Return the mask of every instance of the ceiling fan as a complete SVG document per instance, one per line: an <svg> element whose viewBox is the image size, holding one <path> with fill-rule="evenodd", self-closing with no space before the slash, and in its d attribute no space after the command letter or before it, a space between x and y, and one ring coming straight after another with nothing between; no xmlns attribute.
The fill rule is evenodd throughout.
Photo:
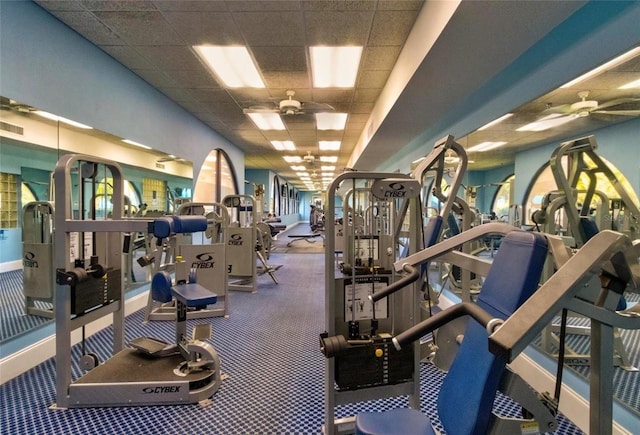
<svg viewBox="0 0 640 435"><path fill-rule="evenodd" d="M302 158L303 162L312 167L315 163L316 157L309 152L304 156Z"/></svg>
<svg viewBox="0 0 640 435"><path fill-rule="evenodd" d="M543 112L546 115L558 114L560 115L584 117L594 114L632 116L640 116L640 98L636 98L630 97L614 99L601 104L595 100L588 100L589 95L589 91L582 91L577 94L581 101L570 104L565 104L554 107L550 107Z"/></svg>
<svg viewBox="0 0 640 435"><path fill-rule="evenodd" d="M287 98L280 101L273 106L269 107L264 105L252 106L243 110L244 114L253 113L278 113L281 115L293 115L310 114L324 112L330 112L335 110L332 106L326 103L304 102L294 99L295 91L291 90L286 91Z"/></svg>

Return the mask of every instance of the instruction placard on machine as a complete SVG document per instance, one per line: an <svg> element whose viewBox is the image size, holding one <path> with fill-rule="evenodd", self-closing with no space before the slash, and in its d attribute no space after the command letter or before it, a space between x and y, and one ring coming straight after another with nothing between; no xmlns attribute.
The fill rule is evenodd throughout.
<svg viewBox="0 0 640 435"><path fill-rule="evenodd" d="M368 296L387 287L389 283L389 276L364 276L355 278L355 284L352 279L344 279L344 309L345 321L354 320L354 321L372 319L373 317L373 308ZM375 319L388 318L388 299L386 298L375 303Z"/></svg>

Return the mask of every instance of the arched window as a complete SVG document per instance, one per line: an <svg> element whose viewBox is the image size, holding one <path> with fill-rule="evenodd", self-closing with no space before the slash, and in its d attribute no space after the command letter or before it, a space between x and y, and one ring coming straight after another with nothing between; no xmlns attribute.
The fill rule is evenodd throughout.
<svg viewBox="0 0 640 435"><path fill-rule="evenodd" d="M205 161L200 169L196 183L193 196L193 200L197 202L220 202L225 195L236 194L239 192L238 182L234 167L225 151L221 149L217 149L210 152Z"/></svg>
<svg viewBox="0 0 640 435"><path fill-rule="evenodd" d="M533 222L531 218L534 212L541 209L543 199L545 194L558 189L558 188L548 163L539 169L538 173L534 176L532 181L527 190L526 199L524 206L524 213L525 223L532 224ZM637 206L638 200L634 190L624 175L611 163L601 156L600 157L613 173L620 184L630 195ZM602 173L596 173L596 190L603 192L609 198L617 198L616 190ZM567 156L563 156L561 163L566 175L569 165L569 161ZM577 186L578 190L589 182L582 179ZM577 196L579 202L584 195L579 193ZM584 156L586 163L591 162L588 156Z"/></svg>
<svg viewBox="0 0 640 435"><path fill-rule="evenodd" d="M94 206L97 217L107 217L112 211L113 205L111 201L111 197L113 194L113 179L110 176L99 181L96 186L96 193ZM127 180L124 180L124 210L125 214L135 214L138 210L138 208L142 202L139 194L133 183Z"/></svg>
<svg viewBox="0 0 640 435"><path fill-rule="evenodd" d="M293 214L294 212L294 196L293 192L294 192L293 188L290 188L288 192L288 204L289 214Z"/></svg>
<svg viewBox="0 0 640 435"><path fill-rule="evenodd" d="M490 211L495 212L498 218L502 218L508 216L509 212L509 208L512 203L511 194L512 194L511 190L512 184L515 179L515 175L511 175L502 181L494 197L492 202Z"/></svg>
<svg viewBox="0 0 640 435"><path fill-rule="evenodd" d="M289 214L287 196L288 186L286 182L285 184L281 185L280 191L281 201L281 205L282 209L281 211L283 215Z"/></svg>
<svg viewBox="0 0 640 435"><path fill-rule="evenodd" d="M34 192L28 184L22 181L21 186L21 205L23 206L30 202L33 202L38 200Z"/></svg>
<svg viewBox="0 0 640 435"><path fill-rule="evenodd" d="M273 182L272 197L273 205L273 209L275 216L281 216L282 212L281 208L280 193L280 183L278 177L274 175Z"/></svg>

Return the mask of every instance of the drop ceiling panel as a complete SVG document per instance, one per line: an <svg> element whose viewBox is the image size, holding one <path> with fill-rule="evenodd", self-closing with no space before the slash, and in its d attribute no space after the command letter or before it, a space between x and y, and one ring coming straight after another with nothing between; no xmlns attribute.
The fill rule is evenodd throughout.
<svg viewBox="0 0 640 435"><path fill-rule="evenodd" d="M234 19L238 27L244 36L246 43L252 46L300 46L300 41L304 40L304 24L301 18L301 12L293 12L283 11L281 12L243 12L234 14Z"/></svg>
<svg viewBox="0 0 640 435"><path fill-rule="evenodd" d="M196 12L164 12L163 15L170 24L174 27L176 32L182 37L187 44L192 45L210 44L211 45L245 45L241 34L234 22L232 14L223 12L206 12L198 11Z"/></svg>
<svg viewBox="0 0 640 435"><path fill-rule="evenodd" d="M412 23L415 21L418 11L416 10L410 10L406 11L389 11L377 12L373 21L370 37L368 43L373 46L378 46L395 45L399 46L403 45L410 31Z"/></svg>
<svg viewBox="0 0 640 435"><path fill-rule="evenodd" d="M307 32L306 43L311 46L316 45L366 45L374 12L370 11L307 11L305 14L305 21Z"/></svg>
<svg viewBox="0 0 640 435"><path fill-rule="evenodd" d="M419 0L293 1L203 1L199 0L113 1L35 1L40 5L210 126L246 152L246 168L263 168L282 173L291 169L266 138L293 139L300 148L295 154L302 155L308 150L319 156L318 138L342 140L338 172L345 165L365 127L424 2ZM549 16L578 8L575 2L548 2L542 8L539 1L516 5L508 2L462 2L449 24L458 27L451 28L446 51L429 51L430 62L445 58L450 80L460 80L457 71L465 71L477 52L491 53L501 62L512 45L502 46L495 30L485 29L485 23L499 21L501 36L505 28L516 28L514 44L525 35L540 34L529 39L533 43L550 29ZM509 162L516 150L554 139L551 132L516 132L519 126L538 119L550 103L555 106L578 102L578 91L591 90L589 97L601 103L619 97L640 96L639 90L623 91L615 88L639 77L640 59L635 59L569 89L554 91L520 107L506 108L518 112L511 119L480 134L476 133L458 139L467 148L483 140L505 140L509 144L494 152L472 154L473 169L482 169ZM419 69L420 80L409 84L371 143L368 151L359 158L358 167L372 169L381 157L388 158L395 150L388 145L411 140L405 137L425 128L425 119L438 119L457 98L456 87L447 87L442 101L437 87L430 88L424 84L441 80L442 74L431 76L429 67ZM197 57L190 46L201 43L248 45L268 88L259 90L224 89ZM288 89L294 90L298 101L332 104L336 111L350 114L344 132L317 132L312 114L285 118L286 131L266 133L259 130L241 110L251 104L272 107L285 97ZM307 51L309 45L364 45L356 89L315 89L311 86ZM607 118L593 114L557 130L564 132L590 131L608 122L618 122L629 118L620 116ZM489 79L481 68L491 68L490 62L478 62L470 80ZM385 146L376 150L376 139ZM447 38L446 31L437 39Z"/></svg>
<svg viewBox="0 0 640 435"><path fill-rule="evenodd" d="M184 41L159 12L155 11L143 12L108 12L96 11L95 16L119 35L121 39L130 45L146 45L150 46L161 45L184 45Z"/></svg>

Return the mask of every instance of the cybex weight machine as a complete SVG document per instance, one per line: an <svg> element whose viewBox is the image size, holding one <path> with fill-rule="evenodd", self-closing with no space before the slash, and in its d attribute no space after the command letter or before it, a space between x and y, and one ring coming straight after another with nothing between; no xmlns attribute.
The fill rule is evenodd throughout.
<svg viewBox="0 0 640 435"><path fill-rule="evenodd" d="M167 237L175 233L202 231L207 228L206 218L197 216L163 217L154 221L123 219L123 177L119 164L94 157L70 154L62 157L57 163L54 175L56 204L54 256L56 279L54 306L56 329L56 401L52 409L86 407L197 403L209 399L221 384L220 361L216 352L210 344L204 341L210 334L210 325L194 327L193 338L187 338L186 313L188 307L215 303L216 295L193 281L173 286L169 290L178 301L176 320L176 342L172 345L163 341L144 338L132 341L132 349L124 346L125 301L123 277L123 233L153 232L156 237ZM84 331L87 324L107 316L111 317L113 340L113 354L105 362L99 363L97 355L85 351ZM90 204L99 183L112 182L113 192L110 211L98 220ZM83 332L83 353L79 366L89 372L72 381L72 332L79 329Z"/></svg>

